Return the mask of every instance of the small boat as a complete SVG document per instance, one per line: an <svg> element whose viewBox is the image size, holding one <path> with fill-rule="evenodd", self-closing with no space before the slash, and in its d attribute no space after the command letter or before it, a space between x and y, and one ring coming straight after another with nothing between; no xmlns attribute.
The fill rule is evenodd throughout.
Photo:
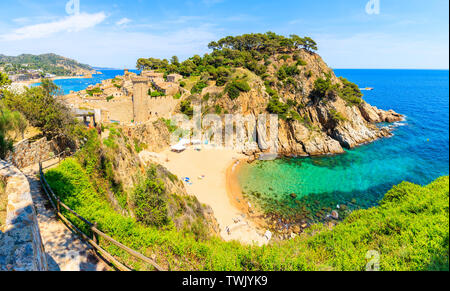
<svg viewBox="0 0 450 291"><path fill-rule="evenodd" d="M367 87L365 88L360 88L361 91L372 91L375 89L371 87Z"/></svg>

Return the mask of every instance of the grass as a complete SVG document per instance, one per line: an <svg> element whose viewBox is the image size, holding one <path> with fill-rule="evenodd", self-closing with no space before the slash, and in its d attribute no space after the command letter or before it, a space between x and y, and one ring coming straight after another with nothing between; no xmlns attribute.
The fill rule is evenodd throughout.
<svg viewBox="0 0 450 291"><path fill-rule="evenodd" d="M193 235L177 231L172 228L164 229L142 225L133 218L124 216L114 211L105 198L98 194L92 185L86 172L75 159L67 159L58 168L50 170L46 175L49 183L63 202L89 220L97 222L100 229L126 245L148 256L155 254L158 263L173 270L360 270L364 270L368 262L366 255L368 251L376 251L380 253L380 270L448 270L449 246L449 177L443 177L424 187L408 183L402 183L388 192L378 207L356 211L332 230L320 225L314 225L304 234L292 240L274 243L263 247L244 246L236 242L225 242L215 237L202 241L197 241ZM131 259L117 248L101 243L110 252L137 269L144 270L149 268Z"/></svg>
<svg viewBox="0 0 450 291"><path fill-rule="evenodd" d="M184 88L189 91L191 91L195 84L199 82L200 80L200 76L191 76L183 80L183 81L185 84Z"/></svg>

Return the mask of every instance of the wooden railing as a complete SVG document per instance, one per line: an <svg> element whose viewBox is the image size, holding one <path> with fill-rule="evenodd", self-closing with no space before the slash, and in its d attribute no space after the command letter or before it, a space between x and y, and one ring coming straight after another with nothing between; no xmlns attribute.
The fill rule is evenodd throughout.
<svg viewBox="0 0 450 291"><path fill-rule="evenodd" d="M57 217L61 219L65 224L77 233L99 253L104 258L121 271L129 271L133 270L120 262L112 255L105 250L99 245L98 236L101 237L110 243L116 246L130 255L154 267L155 270L160 271L165 271L157 263L136 251L120 243L98 229L96 223L92 223L77 213L66 205L56 196L46 180L43 170L42 163L46 161L39 162L39 171L41 184L44 191L50 202L55 210ZM65 209L88 226L92 233L92 238L83 232L61 213L61 208ZM59 155L59 162L61 160L62 155ZM56 157L51 158L55 159ZM49 159L45 161L51 160Z"/></svg>

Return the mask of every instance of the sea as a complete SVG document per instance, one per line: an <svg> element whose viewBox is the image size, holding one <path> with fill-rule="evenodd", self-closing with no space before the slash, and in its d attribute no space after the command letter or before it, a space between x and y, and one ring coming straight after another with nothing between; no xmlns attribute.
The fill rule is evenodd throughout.
<svg viewBox="0 0 450 291"><path fill-rule="evenodd" d="M390 188L404 181L425 185L444 175L449 175L449 70L357 70L341 69L335 71L336 75L344 77L357 84L360 88L373 87L374 91L363 91L365 100L370 104L386 110L391 109L406 116L406 121L394 123L394 137L379 140L352 150L347 150L345 154L325 157L280 159L272 161L260 161L245 165L239 170L238 179L245 196L259 205L269 213L276 213L291 217L306 211L308 220L318 220L334 209L342 209L351 210L376 206Z"/></svg>
<svg viewBox="0 0 450 291"><path fill-rule="evenodd" d="M55 80L54 83L60 87L62 95L68 94L72 91L80 91L85 89L91 85L95 85L102 82L104 80L108 79L112 79L119 75L124 75L124 70L99 68L93 68L102 74L96 74L91 78L83 78L65 79ZM135 70L129 70L130 72L139 73L139 71ZM32 87L41 85L39 83L31 85Z"/></svg>

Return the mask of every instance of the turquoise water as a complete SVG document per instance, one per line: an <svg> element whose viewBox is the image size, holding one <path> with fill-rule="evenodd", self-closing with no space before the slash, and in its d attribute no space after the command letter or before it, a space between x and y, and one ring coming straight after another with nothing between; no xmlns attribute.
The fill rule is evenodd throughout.
<svg viewBox="0 0 450 291"><path fill-rule="evenodd" d="M424 185L443 175L449 175L449 71L413 70L336 70L336 74L347 78L361 87L374 87L375 91L365 91L365 101L382 109L392 109L407 116L407 121L397 124L392 138L383 139L347 152L346 154L332 157L284 159L273 161L260 161L243 167L239 175L239 180L246 196L270 212L280 213L297 216L308 210L311 219L316 218L335 208L337 204L345 204L349 209L366 208L375 205L392 186L404 181L408 181Z"/></svg>
<svg viewBox="0 0 450 291"><path fill-rule="evenodd" d="M69 79L55 80L54 83L59 86L62 90L62 94L68 94L72 91L80 91L86 89L90 85L100 84L102 80L111 79L119 75L124 75L124 70L108 69L98 69L96 70L102 73L102 74L93 75L93 78L79 79L81 78L73 79ZM132 72L138 73L138 71L130 70ZM31 86L38 86L41 84L35 84Z"/></svg>

